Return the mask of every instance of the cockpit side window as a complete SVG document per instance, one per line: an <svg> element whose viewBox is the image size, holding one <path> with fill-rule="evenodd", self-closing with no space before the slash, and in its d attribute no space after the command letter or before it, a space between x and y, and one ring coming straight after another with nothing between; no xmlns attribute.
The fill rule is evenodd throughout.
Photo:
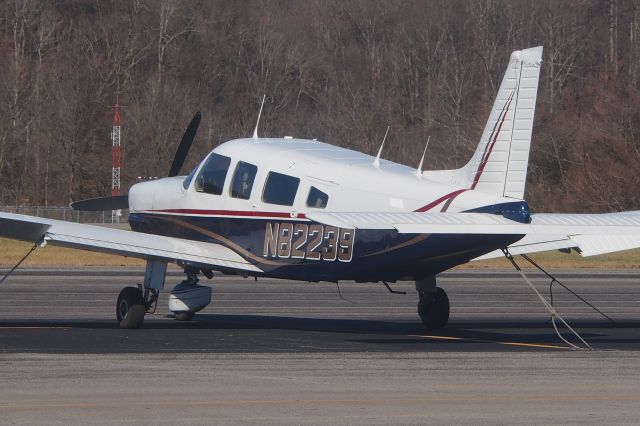
<svg viewBox="0 0 640 426"><path fill-rule="evenodd" d="M201 171L196 179L195 186L196 191L217 195L222 194L223 187L230 164L231 158L213 153L207 160Z"/></svg>
<svg viewBox="0 0 640 426"><path fill-rule="evenodd" d="M238 161L231 184L231 197L242 199L249 199L251 194L252 188L257 171L257 167L252 164L240 161Z"/></svg>
<svg viewBox="0 0 640 426"><path fill-rule="evenodd" d="M269 172L265 185L262 197L263 202L272 204L289 206L293 205L300 181L301 179L275 172Z"/></svg>
<svg viewBox="0 0 640 426"><path fill-rule="evenodd" d="M311 186L308 197L306 203L306 207L317 208L326 208L328 200L328 195L315 187Z"/></svg>

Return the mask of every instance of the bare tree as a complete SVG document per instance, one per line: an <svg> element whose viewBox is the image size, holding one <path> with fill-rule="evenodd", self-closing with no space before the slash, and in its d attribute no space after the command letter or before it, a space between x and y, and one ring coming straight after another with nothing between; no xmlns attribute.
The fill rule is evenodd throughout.
<svg viewBox="0 0 640 426"><path fill-rule="evenodd" d="M159 1L83 0L71 2L38 2L30 0L10 0L0 3L0 112L0 203L65 203L72 199L108 193L110 178L109 136L113 103L118 96L122 107L123 142L126 148L124 184L133 183L138 175L163 176L186 124L197 109L206 112L189 164L222 141L251 134L262 94L268 95L261 127L262 135L316 137L343 146L375 154L388 124L392 126L384 157L413 165L429 134L433 137L427 160L428 167L456 167L465 161L477 141L511 50L543 44L545 49L533 147L528 198L533 206L571 210L594 199L591 209L640 208L640 183L634 172L640 159L640 3L636 0L608 0L604 3L585 0L447 0L390 2L381 0L248 0L236 3L222 0ZM607 191L615 202L607 206Z"/></svg>

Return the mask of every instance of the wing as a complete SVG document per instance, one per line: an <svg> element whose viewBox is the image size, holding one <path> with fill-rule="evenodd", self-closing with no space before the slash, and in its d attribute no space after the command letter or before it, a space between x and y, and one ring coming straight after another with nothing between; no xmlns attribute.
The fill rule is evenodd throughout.
<svg viewBox="0 0 640 426"><path fill-rule="evenodd" d="M575 248L584 256L590 256L640 247L640 212L631 212L600 214L533 214L531 223L526 224L513 221L501 216L481 213L418 213L414 212L400 213L363 213L354 212L338 213L323 212L307 214L308 218L330 225L344 228L365 229L394 229L401 233L455 234L520 235L524 238L508 247L512 255L542 251ZM501 251L486 254L479 259L502 256Z"/></svg>
<svg viewBox="0 0 640 426"><path fill-rule="evenodd" d="M542 214L532 215L532 222L539 228L561 224L575 225L571 228L567 227L569 232L546 235L526 234L522 239L508 247L511 254L526 254L552 250L574 249L584 257L593 256L620 251L640 248L640 233L638 227L640 216L637 211L601 214ZM474 259L479 260L502 257L503 253L498 250ZM582 231L578 227L590 227Z"/></svg>
<svg viewBox="0 0 640 426"><path fill-rule="evenodd" d="M250 272L262 272L232 250L219 244L194 241L90 225L61 221L16 214L0 213L0 237L8 238L39 243L43 242L49 244L144 259L165 260L169 262L186 262L206 268Z"/></svg>

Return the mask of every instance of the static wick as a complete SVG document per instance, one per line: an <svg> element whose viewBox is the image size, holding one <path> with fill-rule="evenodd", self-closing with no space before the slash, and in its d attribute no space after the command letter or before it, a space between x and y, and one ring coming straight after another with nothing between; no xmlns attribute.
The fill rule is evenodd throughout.
<svg viewBox="0 0 640 426"><path fill-rule="evenodd" d="M383 140L376 157L373 163L373 165L375 168L379 168L380 166L380 158L384 144L386 140L390 127L391 126L388 126L384 136Z"/></svg>

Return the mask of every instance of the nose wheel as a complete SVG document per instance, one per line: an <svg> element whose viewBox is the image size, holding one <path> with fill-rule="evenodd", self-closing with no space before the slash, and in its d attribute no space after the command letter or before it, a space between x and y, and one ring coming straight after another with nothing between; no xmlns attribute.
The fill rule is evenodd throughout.
<svg viewBox="0 0 640 426"><path fill-rule="evenodd" d="M448 321L450 312L450 306L448 297L445 291L441 287L436 287L434 292L423 290L418 292L419 294L418 313L426 329L436 330L445 327Z"/></svg>
<svg viewBox="0 0 640 426"><path fill-rule="evenodd" d="M117 320L121 328L130 329L140 328L143 323L146 310L145 305L144 298L141 290L135 287L125 287L119 294L116 307L116 312Z"/></svg>

